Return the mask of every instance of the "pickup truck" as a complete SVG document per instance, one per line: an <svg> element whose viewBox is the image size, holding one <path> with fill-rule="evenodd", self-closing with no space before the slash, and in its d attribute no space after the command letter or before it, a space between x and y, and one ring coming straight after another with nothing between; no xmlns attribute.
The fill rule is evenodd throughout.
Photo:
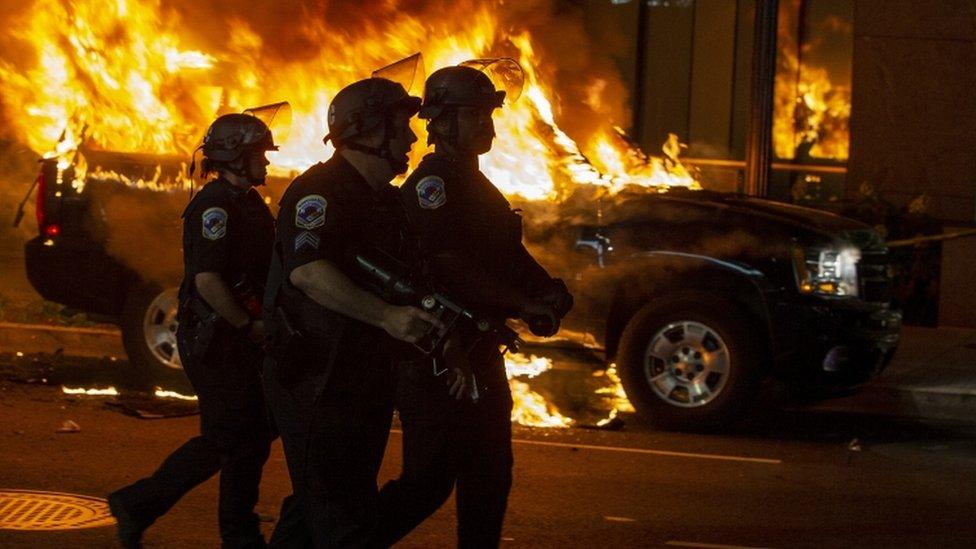
<svg viewBox="0 0 976 549"><path fill-rule="evenodd" d="M626 191L613 196L595 188L582 188L561 203L527 202L523 205L526 244L553 274L566 280L577 301L556 339L540 344L581 351L617 367L627 395L638 412L655 426L666 429L711 430L725 426L757 398L762 381L774 378L805 388L856 388L886 367L898 344L901 314L891 308L888 250L879 235L863 223L821 211L740 195L675 189L668 192ZM186 389L176 346L176 288L181 277L179 212L189 197L179 177L183 159L88 151L86 176L76 177L72 167L59 168L55 159L42 161L35 192L39 234L25 245L28 279L43 297L73 308L109 316L120 325L131 365L154 384ZM271 178L263 191L275 204L287 181Z"/></svg>

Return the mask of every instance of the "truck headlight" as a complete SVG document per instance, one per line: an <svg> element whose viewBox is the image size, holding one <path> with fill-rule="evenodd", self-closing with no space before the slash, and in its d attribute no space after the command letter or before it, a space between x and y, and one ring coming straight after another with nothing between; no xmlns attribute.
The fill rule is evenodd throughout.
<svg viewBox="0 0 976 549"><path fill-rule="evenodd" d="M835 247L807 249L796 247L794 251L794 265L798 289L801 294L810 295L843 296L858 296L857 264L860 258L860 250L854 247L834 248Z"/></svg>

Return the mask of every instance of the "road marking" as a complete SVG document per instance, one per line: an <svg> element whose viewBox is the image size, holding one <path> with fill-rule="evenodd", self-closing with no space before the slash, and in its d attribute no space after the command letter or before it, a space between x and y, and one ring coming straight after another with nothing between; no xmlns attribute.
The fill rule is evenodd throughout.
<svg viewBox="0 0 976 549"><path fill-rule="evenodd" d="M636 519L631 518L627 517L609 516L604 516L604 519L610 522L636 522Z"/></svg>
<svg viewBox="0 0 976 549"><path fill-rule="evenodd" d="M686 547L712 549L770 549L761 547L735 545L717 544L694 542L676 541L672 540L665 543L668 546Z"/></svg>
<svg viewBox="0 0 976 549"><path fill-rule="evenodd" d="M765 464L770 465L777 465L782 464L782 460L776 459L726 455L682 452L627 447L605 446L565 443L545 441L538 441L523 439L512 439L513 443L520 444L566 448L616 452L675 457L680 457ZM394 429L390 432L402 434L402 430Z"/></svg>
<svg viewBox="0 0 976 549"><path fill-rule="evenodd" d="M717 460L770 464L782 464L780 459L759 458L716 454L709 454L682 452L625 447L604 446L564 443L518 439L513 439L514 443L545 446L607 451L676 457L682 457Z"/></svg>

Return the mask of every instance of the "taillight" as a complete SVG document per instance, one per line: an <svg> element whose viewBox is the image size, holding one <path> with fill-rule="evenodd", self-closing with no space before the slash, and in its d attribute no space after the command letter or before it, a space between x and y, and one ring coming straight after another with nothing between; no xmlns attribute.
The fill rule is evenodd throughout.
<svg viewBox="0 0 976 549"><path fill-rule="evenodd" d="M43 164L36 180L35 199L35 208L37 224L39 231L45 231L46 185L44 173L45 169Z"/></svg>
<svg viewBox="0 0 976 549"><path fill-rule="evenodd" d="M45 226L44 231L45 235L49 237L57 237L60 233L60 226L56 224L53 224Z"/></svg>

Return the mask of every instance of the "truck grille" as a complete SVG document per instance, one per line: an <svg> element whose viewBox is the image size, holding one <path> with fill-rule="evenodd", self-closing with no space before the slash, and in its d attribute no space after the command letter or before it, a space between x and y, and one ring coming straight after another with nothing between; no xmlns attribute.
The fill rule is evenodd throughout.
<svg viewBox="0 0 976 549"><path fill-rule="evenodd" d="M891 278L889 272L889 259L887 250L881 251L862 251L857 267L860 295L862 300L869 302L889 302L891 298Z"/></svg>

